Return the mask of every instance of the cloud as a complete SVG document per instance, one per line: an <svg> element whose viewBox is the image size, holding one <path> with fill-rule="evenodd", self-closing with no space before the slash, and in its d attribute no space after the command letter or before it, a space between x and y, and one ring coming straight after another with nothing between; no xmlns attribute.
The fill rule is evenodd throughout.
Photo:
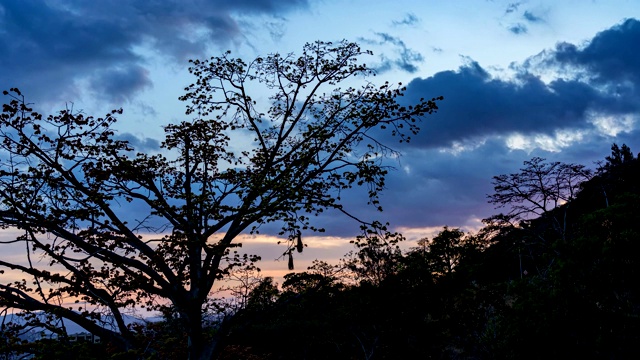
<svg viewBox="0 0 640 360"><path fill-rule="evenodd" d="M411 13L407 13L403 19L398 21L399 20L394 20L392 21L392 25L397 26L412 26L417 24L421 22L420 18L418 18L415 14Z"/></svg>
<svg viewBox="0 0 640 360"><path fill-rule="evenodd" d="M418 78L408 83L406 99L410 103L420 97L429 98L440 95L444 96L437 114L428 117L423 126L427 136L412 142L413 146L424 147L451 147L454 143L481 139L488 136L498 136L515 132L546 134L553 134L554 130L590 126L585 119L588 111L595 109L604 110L612 110L611 98L605 94L601 94L588 85L577 81L555 80L547 84L532 74L522 74L514 80L503 80L494 78L476 62L471 61L455 71L440 72L431 77L423 79Z"/></svg>
<svg viewBox="0 0 640 360"><path fill-rule="evenodd" d="M127 68L111 68L98 71L89 77L89 84L98 99L103 99L112 104L121 104L130 99L138 92L152 86L152 83L148 76L148 71L142 67L131 63Z"/></svg>
<svg viewBox="0 0 640 360"><path fill-rule="evenodd" d="M76 99L84 93L82 85L87 84L92 92L110 91L105 97L112 101L130 100L139 91L151 85L146 71L145 52L151 51L173 61L183 63L187 58L202 56L210 45L224 46L243 38L240 18L255 15L277 16L282 13L307 6L307 0L270 1L244 0L230 2L197 0L150 2L145 0L88 2L83 0L49 1L24 0L0 3L0 46L4 53L0 60L0 75L5 86L18 87L37 101L45 100L54 101Z"/></svg>
<svg viewBox="0 0 640 360"><path fill-rule="evenodd" d="M418 71L418 64L422 63L425 60L422 54L409 48L400 38L391 35L387 33L378 32L374 33L379 40L374 39L360 38L359 40L365 44L374 45L392 45L396 50L389 53L398 53L398 58L389 58L384 55L380 55L380 59L381 63L373 67L378 73L383 73L391 70L395 68L405 71L409 73L414 73Z"/></svg>
<svg viewBox="0 0 640 360"><path fill-rule="evenodd" d="M634 113L636 118L640 109L640 55L634 48L640 41L640 21L628 20L623 23L597 34L591 41L580 47L567 43L560 43L554 49L543 52L531 58L519 67L515 67L517 75L510 79L495 78L477 62L469 58L457 71L445 71L426 78L416 78L407 85L406 103L416 102L419 97L429 98L441 95L446 99L440 103L440 110L425 121L423 131L428 135L412 141L412 146L423 148L453 147L457 142L462 144L495 136L508 137L514 134L526 134L532 144L544 144L549 149L557 149L573 142L566 136L567 132L607 133L602 124L609 124L603 118L622 118ZM615 133L631 131L638 121L627 121L618 124ZM561 67L564 75L551 80L545 80L550 72Z"/></svg>
<svg viewBox="0 0 640 360"><path fill-rule="evenodd" d="M509 14L517 11L519 7L522 3L520 2L515 2L517 3L512 3L508 4L506 9L505 10L505 14Z"/></svg>
<svg viewBox="0 0 640 360"><path fill-rule="evenodd" d="M583 164L593 168L596 161L605 159L612 142L629 144L632 149L640 148L640 98L637 90L640 85L640 60L634 46L640 42L640 21L628 20L594 36L592 40L580 46L564 43L532 57L514 69L518 75L509 79L494 77L478 63L467 57L460 68L454 71L444 71L425 78L416 78L407 85L406 104L412 103L421 97L445 96L437 114L427 116L422 124L422 132L409 143L397 148L405 154L393 166L398 170L390 172L386 182L387 187L381 199L385 212L379 215L396 227L407 229L451 225L473 230L478 224L478 220L499 212L486 203L486 195L493 192L491 178L495 175L515 172L525 161L536 155L549 160ZM564 70L554 77L548 76L560 67Z"/></svg>
<svg viewBox="0 0 640 360"><path fill-rule="evenodd" d="M529 33L529 29L528 25L537 25L546 22L545 18L548 12L539 9L535 11L529 9L522 12L519 11L524 2L517 2L515 3L510 3L507 7L502 17L508 25L505 26L508 31L516 35L523 35ZM545 14L543 16L539 13Z"/></svg>
<svg viewBox="0 0 640 360"><path fill-rule="evenodd" d="M486 195L493 193L492 176L516 172L525 160L538 156L554 161L578 163L593 167L593 161L605 159L612 142L626 143L635 151L640 148L640 131L637 120L640 116L640 104L634 91L617 91L615 85L640 74L640 61L633 63L634 54L622 55L623 49L634 49L639 40L633 36L634 26L622 24L599 34L583 46L562 45L536 56L539 69L535 69L531 60L515 68L517 75L512 78L498 78L474 60L467 57L457 70L438 72L432 76L414 79L408 83L405 98L407 104L414 103L421 97L445 96L437 114L426 116L421 125L423 131L408 144L399 145L380 132L375 136L404 154L400 159L389 159L386 164L395 168L387 177L385 190L380 199L385 212L379 213L366 204L366 189L356 188L341 195L345 208L354 211L359 218L388 220L394 229L430 228L446 225L473 230L479 226L478 220L500 212L486 202ZM357 234L357 223L335 212L328 211L315 220L313 224L325 227L329 235L352 236ZM548 72L559 66L567 68L565 76L550 78ZM392 37L379 36L374 44L393 44ZM618 69L605 69L604 64L619 61ZM616 43L614 49L598 43L604 41Z"/></svg>
<svg viewBox="0 0 640 360"><path fill-rule="evenodd" d="M285 33L286 26L285 28L286 19L282 18L275 18L270 21L265 21L264 26L267 30L274 41L278 41L282 39Z"/></svg>
<svg viewBox="0 0 640 360"><path fill-rule="evenodd" d="M400 161L411 168L410 174L398 171L390 173L387 183L388 189L381 200L384 205L386 200L391 203L385 209L384 215L392 215L391 223L395 226L411 227L440 226L446 225L471 227L475 219L487 217L492 214L492 209L486 204L486 194L493 190L490 183L491 177L505 171L510 164L519 160L499 141L490 141L468 152L463 152L457 155L433 149L407 151ZM434 134L424 133L420 137L430 137ZM484 158L494 160L490 162L479 160Z"/></svg>
<svg viewBox="0 0 640 360"><path fill-rule="evenodd" d="M523 13L523 18L529 22L534 23L544 22L544 19L540 16L536 15L532 12L528 10Z"/></svg>
<svg viewBox="0 0 640 360"><path fill-rule="evenodd" d="M565 42L559 43L553 51L545 52L540 55L544 59L543 64L548 67L559 66L565 69L579 70L586 77L586 81L599 85L606 85L616 88L620 92L629 91L633 92L620 95L635 96L640 86L640 54L637 50L637 44L640 44L640 21L633 19L628 19L622 23L599 33L585 46L578 46Z"/></svg>
<svg viewBox="0 0 640 360"><path fill-rule="evenodd" d="M514 34L518 35L525 34L528 32L528 28L523 24L521 23L517 23L508 27L508 30Z"/></svg>
<svg viewBox="0 0 640 360"><path fill-rule="evenodd" d="M393 228L414 228L437 227L448 225L474 231L481 226L479 220L501 212L487 202L487 195L494 193L492 177L501 174L515 173L521 167L523 162L537 156L553 161L583 164L591 168L596 168L595 162L603 159L608 153L612 142L627 143L635 153L640 147L640 131L635 130L621 134L614 138L595 134L558 152L535 148L531 152L510 148L501 137L493 137L477 144L472 149L456 153L435 148L423 149L402 148L404 155L396 164L396 170L389 173L386 183L387 187L380 199L385 211L377 216L390 222ZM425 132L418 136L424 138L439 136ZM410 167L410 172L402 171L401 167Z"/></svg>

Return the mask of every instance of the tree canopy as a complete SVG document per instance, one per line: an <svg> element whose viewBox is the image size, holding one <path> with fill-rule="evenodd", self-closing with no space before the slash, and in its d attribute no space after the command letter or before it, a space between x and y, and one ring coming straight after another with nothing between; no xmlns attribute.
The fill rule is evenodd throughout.
<svg viewBox="0 0 640 360"><path fill-rule="evenodd" d="M0 267L19 277L17 281L0 280L0 307L48 315L25 317L31 324L53 327L65 318L124 349L131 348L135 339L122 314L139 305L154 309L172 308L188 337L190 359L208 358L216 342L204 332L207 299L213 286L235 267L258 259L234 252L239 234L259 232L262 224L277 224L290 245L285 253L291 257L294 249L302 250L300 232L325 230L314 225L313 216L331 208L355 219L368 235L385 230L377 222L357 218L341 201L341 193L355 186L367 187L369 204L381 210L378 196L388 170L382 160L396 153L388 143L391 135L405 143L418 133L420 118L437 110L436 97L405 106L398 102L404 91L403 85L374 85L367 78L375 73L359 60L368 53L353 42L316 42L305 45L300 56L274 54L247 62L227 54L207 60L193 60L189 70L197 79L180 99L187 104L186 121L166 125L161 154L137 153L132 144L118 138L114 126L122 110L115 110L103 117L88 116L68 108L48 117L36 112L17 88L3 93L10 98L0 114L0 225L21 231L16 238L4 241L0 246L23 246L26 258L20 260L0 259ZM259 88L270 92L265 104L254 91ZM69 305L74 299L91 305L85 309ZM236 151L235 142L249 139L250 145ZM341 87L355 77L363 86ZM135 207L140 218L129 218L127 210ZM158 234L151 238L142 236L149 233Z"/></svg>

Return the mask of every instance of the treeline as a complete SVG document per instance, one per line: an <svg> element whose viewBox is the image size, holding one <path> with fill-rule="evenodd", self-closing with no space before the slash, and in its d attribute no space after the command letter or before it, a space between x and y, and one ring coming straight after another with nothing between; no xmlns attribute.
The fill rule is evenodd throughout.
<svg viewBox="0 0 640 360"><path fill-rule="evenodd" d="M639 358L640 354L640 182L640 162L626 145L620 146L613 144L612 152L594 173L580 165L547 162L538 158L528 161L519 173L494 177L495 193L489 200L507 211L484 221L486 226L476 234L466 234L455 228L445 228L432 239L423 239L417 248L401 253L394 243L377 238L361 239L355 252L338 268L318 263L307 272L288 275L280 291L267 279L252 292L248 306L231 320L226 340L227 358L284 359L406 359L414 358L459 359ZM350 269L343 278L340 269Z"/></svg>
<svg viewBox="0 0 640 360"><path fill-rule="evenodd" d="M614 145L610 154L594 173L580 165L551 162L538 158L527 161L518 173L493 177L495 192L488 200L506 211L485 220L485 227L475 234L464 233L461 229L445 227L436 237L421 240L416 248L403 252L398 246L398 236L362 236L355 241L355 248L337 266L318 261L306 271L288 274L280 287L270 278L265 278L236 293L242 295L231 314L209 328L208 337L218 340L216 358L226 359L502 359L596 358L619 359L640 358L640 255L640 162L626 145ZM114 358L180 359L186 356L185 336L178 321L168 314L166 321L135 328L140 344L139 351L124 353L110 352L108 344L77 344L70 348L59 341L39 342L42 352L34 351L36 359L45 359L58 352L68 358Z"/></svg>

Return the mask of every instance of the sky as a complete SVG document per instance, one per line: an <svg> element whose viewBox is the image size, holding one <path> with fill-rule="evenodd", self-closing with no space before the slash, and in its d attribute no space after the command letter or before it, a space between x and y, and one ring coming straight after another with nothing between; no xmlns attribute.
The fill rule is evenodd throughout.
<svg viewBox="0 0 640 360"><path fill-rule="evenodd" d="M300 53L304 42L350 40L375 53L364 61L378 72L374 82L401 82L407 86L405 101L444 95L437 114L425 117L420 134L410 144L394 146L402 153L388 177L382 198L383 214L367 209L364 192L356 189L345 201L361 216L388 221L393 229L403 232L411 244L446 225L473 232L481 226L481 220L501 211L486 202L492 191L492 176L517 172L523 162L535 156L592 167L610 153L611 143L628 144L634 152L640 151L640 0L579 0L510 1L490 0L427 1L315 0L192 0L170 1L0 0L0 88L18 87L39 112L50 113L69 105L88 114L100 115L120 106L125 110L118 125L119 137L129 139L140 151L156 151L163 136L162 125L184 120L184 104L177 99L193 78L188 73L188 60L208 58L230 50L233 55L248 60L271 53ZM301 261L337 259L350 249L347 239L352 239L359 226L349 219L330 213L316 220L328 230L325 238L304 234L309 245ZM251 251L262 254L266 267L285 271L285 262L271 264L283 251L274 236L245 237Z"/></svg>

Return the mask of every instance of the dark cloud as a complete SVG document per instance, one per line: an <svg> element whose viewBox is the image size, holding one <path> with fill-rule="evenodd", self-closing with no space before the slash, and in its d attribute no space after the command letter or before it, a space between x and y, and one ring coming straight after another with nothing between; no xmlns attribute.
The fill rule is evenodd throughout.
<svg viewBox="0 0 640 360"><path fill-rule="evenodd" d="M521 163L521 159L526 159L526 153L512 153L501 141L490 141L471 151L454 154L435 149L410 151L399 161L409 170L399 170L390 174L387 183L388 187L382 200L390 203L383 214L392 216L392 225L403 227L426 227L447 225L454 226L471 226L475 220L488 217L494 213L492 207L487 205L486 195L492 191L491 180L492 176L502 173ZM434 134L422 133L420 137L430 137ZM481 159L493 159L488 161Z"/></svg>
<svg viewBox="0 0 640 360"><path fill-rule="evenodd" d="M396 21L398 20L392 20L392 25L397 26L412 26L417 24L421 21L416 15L412 13L409 13L405 15L405 16L402 20Z"/></svg>
<svg viewBox="0 0 640 360"><path fill-rule="evenodd" d="M415 79L407 85L407 99L415 101L417 97L429 98L440 95L446 99L440 103L440 109L437 114L430 116L424 125L424 131L429 135L418 141L413 142L414 146L447 147L456 142L516 132L546 134L552 135L555 130L590 126L585 120L588 111L594 109L618 112L629 109L627 104L600 93L585 83L576 81L556 80L546 85L540 78L530 74L522 74L514 80L503 80L491 77L477 62L470 62L457 70L441 72L425 79ZM622 107L616 111L612 110L615 106Z"/></svg>
<svg viewBox="0 0 640 360"><path fill-rule="evenodd" d="M341 195L345 207L364 220L376 219L390 223L393 229L438 227L446 225L472 230L480 226L479 220L501 212L487 201L487 196L493 193L492 176L517 172L525 161L537 156L553 161L583 164L593 169L596 161L601 160L609 154L611 142L627 143L635 154L640 148L640 137L637 131L622 134L615 138L607 137L597 137L585 143L577 143L561 152L553 152L537 149L531 152L510 149L501 138L489 138L471 150L457 153L440 149L416 149L405 146L397 148L405 153L398 160L389 160L386 164L395 168L387 175L386 188L380 197L384 212L378 212L366 204L366 192L356 187L350 192ZM313 220L314 225L324 227L330 236L356 236L358 232L358 222L336 212L328 211ZM277 234L278 228L265 226L261 229L263 233ZM438 136L424 131L418 137L425 138Z"/></svg>
<svg viewBox="0 0 640 360"><path fill-rule="evenodd" d="M615 119L629 116L640 119L640 96L633 89L637 88L640 65L635 45L640 43L636 20L631 20L600 33L582 47L564 43L535 57L538 68L534 69L532 58L516 70L518 75L511 79L496 78L476 62L468 58L457 71L444 71L427 78L416 78L408 84L405 98L408 104L422 97L444 96L437 114L427 116L422 124L423 129L410 143L395 148L405 154L398 160L389 162L396 170L389 173L381 200L384 212L378 213L363 205L367 194L356 191L344 195L345 208L356 209L357 215L364 219L375 218L390 222L393 227L416 228L448 225L470 229L479 225L478 220L501 212L486 202L487 196L493 192L492 176L517 172L525 161L537 156L553 161L583 164L594 169L595 163L609 154L612 142L625 143L635 152L640 151L640 129L627 128L617 132L600 131L592 121L595 115ZM508 146L506 139L513 134L528 136L545 135L553 139L559 131L584 134L581 139L554 149L534 146L526 150L518 150ZM317 220L333 235L347 235L355 232L354 223L335 213ZM559 66L566 68L565 76L545 82L537 73L547 74ZM393 140L378 132L377 137L392 145Z"/></svg>
<svg viewBox="0 0 640 360"><path fill-rule="evenodd" d="M505 14L509 14L517 11L519 7L521 4L521 2L517 2L515 3L510 3L505 10Z"/></svg>
<svg viewBox="0 0 640 360"><path fill-rule="evenodd" d="M523 13L523 18L529 22L534 23L544 22L544 19L540 16L535 15L534 13L528 10Z"/></svg>
<svg viewBox="0 0 640 360"><path fill-rule="evenodd" d="M492 136L507 136L513 133L547 135L553 137L556 132L562 130L594 130L594 125L591 120L592 115L619 117L630 114L638 114L640 107L640 55L636 50L636 45L640 43L640 21L628 20L622 24L600 33L583 47L561 42L554 50L538 54L536 72L531 59L518 69L518 75L512 79L493 78L483 67L470 59L456 71L444 71L427 78L416 78L407 85L406 100L410 103L420 97L430 98L441 95L446 99L440 103L439 113L428 117L423 129L428 135L412 142L413 146L430 148L435 147L448 147L457 142L471 141ZM567 76L546 82L534 73L545 73L557 66L564 68Z"/></svg>
<svg viewBox="0 0 640 360"><path fill-rule="evenodd" d="M394 227L411 228L449 226L462 227L470 231L479 225L479 220L499 213L502 209L496 209L487 202L487 196L493 193L492 177L497 175L517 172L522 167L523 162L537 156L552 161L581 164L593 169L597 167L596 162L604 159L610 152L610 147L613 142L628 144L635 153L640 150L640 131L636 130L620 134L615 137L597 136L584 142L578 142L558 152L553 152L537 149L531 152L509 149L501 138L490 138L471 150L455 153L434 149L405 149L405 154L395 165L398 170L390 172L386 182L387 187L381 199L385 211L377 216L390 222ZM418 136L426 138L438 135L426 132Z"/></svg>
<svg viewBox="0 0 640 360"><path fill-rule="evenodd" d="M565 69L576 69L584 72L588 81L597 84L618 87L618 91L623 91L625 87L632 87L635 93L640 87L640 52L637 45L640 44L640 21L633 19L629 19L620 24L599 33L585 46L580 47L566 42L559 43L553 51L541 54L545 66L559 66Z"/></svg>
<svg viewBox="0 0 640 360"><path fill-rule="evenodd" d="M115 0L95 1L72 0L68 1L47 1L25 0L0 3L0 46L4 52L0 60L0 75L5 86L22 88L27 94L38 99L57 101L75 99L81 96L80 84L88 82L93 92L112 91L103 96L113 101L129 100L138 91L150 85L150 81L145 70L146 63L139 49L146 48L174 61L182 62L191 57L202 57L208 46L215 45L225 46L242 37L239 18L259 14L276 15L290 10L307 6L307 0L268 0L215 1L195 0L151 2L144 0L119 1Z"/></svg>
<svg viewBox="0 0 640 360"><path fill-rule="evenodd" d="M122 104L138 92L153 85L148 77L148 71L140 66L132 65L126 68L112 68L96 71L90 78L89 83L97 98L106 100L110 103L115 104Z"/></svg>
<svg viewBox="0 0 640 360"><path fill-rule="evenodd" d="M389 173L387 188L381 200L386 211L380 215L396 227L426 227L447 225L471 228L481 219L500 212L486 202L486 196L494 191L490 180L496 175L517 172L523 161L538 156L554 161L583 164L592 168L607 155L613 142L628 144L635 153L640 149L640 130L637 125L617 131L600 131L592 121L595 115L611 119L640 118L640 98L637 93L640 77L640 59L635 49L640 40L639 21L628 20L621 24L598 34L583 46L561 43L555 49L541 53L515 69L519 74L513 79L498 79L469 58L458 70L441 72L427 78L416 78L407 85L406 103L414 102L420 97L445 96L438 113L425 118L422 132L400 150L406 154L394 165L398 170ZM582 138L558 149L544 149L535 146L527 151L510 148L505 141L512 134L553 136L562 131L584 134ZM565 70L556 80L546 81L533 73L555 72L559 66Z"/></svg>
<svg viewBox="0 0 640 360"><path fill-rule="evenodd" d="M528 28L523 24L521 23L517 23L508 27L508 30L514 34L518 35L525 34L528 32Z"/></svg>
<svg viewBox="0 0 640 360"><path fill-rule="evenodd" d="M510 32L516 35L521 35L529 33L529 27L526 25L531 25L540 24L545 22L545 16L538 14L541 11L525 10L521 13L518 11L523 2L518 2L509 4L505 12L503 17L508 25L506 25L506 29ZM516 18L516 13L521 14L521 15Z"/></svg>
<svg viewBox="0 0 640 360"><path fill-rule="evenodd" d="M381 63L373 67L379 73L383 73L392 69L397 68L410 73L414 73L418 71L418 64L424 62L424 58L422 54L407 47L407 45L399 38L386 33L376 32L375 34L378 39L372 39L360 38L359 40L365 44L382 46L380 45L392 45L396 50L389 53L398 53L398 58L389 58L384 55L380 55Z"/></svg>

